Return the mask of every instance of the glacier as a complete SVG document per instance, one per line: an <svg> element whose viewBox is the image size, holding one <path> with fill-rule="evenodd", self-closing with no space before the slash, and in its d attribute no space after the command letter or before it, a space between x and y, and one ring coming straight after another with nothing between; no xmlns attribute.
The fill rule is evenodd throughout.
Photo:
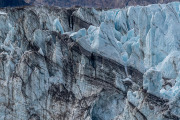
<svg viewBox="0 0 180 120"><path fill-rule="evenodd" d="M145 6L131 6L121 9L108 9L104 10L91 8L65 8L42 6L21 7L0 9L0 120L83 120L176 120L180 120L180 23L180 2L173 2L166 4L156 4Z"/></svg>

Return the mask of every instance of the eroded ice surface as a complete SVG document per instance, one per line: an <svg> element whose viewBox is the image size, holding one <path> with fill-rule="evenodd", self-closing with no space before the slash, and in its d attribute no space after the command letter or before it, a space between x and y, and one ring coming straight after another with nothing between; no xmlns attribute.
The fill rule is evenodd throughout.
<svg viewBox="0 0 180 120"><path fill-rule="evenodd" d="M3 10L6 12L0 12L0 109L0 120L7 119L23 120L34 119L69 119L92 120L107 120L111 119L116 120L153 120L169 120L171 119L176 120L180 119L180 23L180 2L174 2L166 4L158 4L146 6L132 6L122 9L98 10L91 8L67 9L39 7L25 8L21 9Z"/></svg>
<svg viewBox="0 0 180 120"><path fill-rule="evenodd" d="M180 2L173 2L175 3L164 4L160 5L160 4L151 5L144 7L140 6L134 7L129 7L125 9L119 9L103 11L97 11L93 9L91 12L96 15L100 15L100 17L94 17L100 22L98 27L97 23L89 27L86 37L82 36L84 40L90 42L85 42L91 46L92 51L114 60L124 65L131 66L144 73L143 84L143 89L147 90L147 93L154 95L160 98L167 99L170 101L175 99L177 100L180 93L179 78L180 68L180 58L179 60L180 52ZM136 106L138 106L137 103L140 99L136 97L137 101L135 99L131 93L128 93L128 99ZM179 108L174 108L175 114L177 117L179 112L180 114ZM91 17L86 16L86 19L92 21ZM161 119L159 116L155 119Z"/></svg>

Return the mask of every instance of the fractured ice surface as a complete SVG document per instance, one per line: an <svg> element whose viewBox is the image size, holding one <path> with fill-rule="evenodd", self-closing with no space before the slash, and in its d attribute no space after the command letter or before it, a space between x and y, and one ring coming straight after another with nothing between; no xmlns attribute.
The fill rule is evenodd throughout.
<svg viewBox="0 0 180 120"><path fill-rule="evenodd" d="M172 3L159 5L151 5L144 7L140 6L134 7L130 7L121 10L119 9L103 11L100 12L95 10L95 14L99 13L101 17L98 21L101 21L98 28L94 23L95 26L90 26L87 33L87 37L82 38L88 40L92 50L93 51L100 54L104 56L112 59L124 65L131 66L144 73L143 84L143 89L147 90L147 93L154 95L160 98L169 99L169 100L180 99L176 97L180 92L179 83L179 71L180 39L180 2L176 2ZM174 107L175 114L174 112L175 117L179 112L179 108L176 109L176 111ZM131 94L129 94L129 98L131 98ZM155 119L162 119L161 117Z"/></svg>
<svg viewBox="0 0 180 120"><path fill-rule="evenodd" d="M82 29L81 29L77 32L72 33L70 36L73 40L75 40L82 37L86 36L86 29L84 28Z"/></svg>
<svg viewBox="0 0 180 120"><path fill-rule="evenodd" d="M180 22L180 2L174 2L166 4L157 4L146 6L132 6L122 9L117 9L103 10L91 8L69 8L65 9L53 7L52 8L43 6L38 7L12 8L3 9L0 13L0 111L0 120L34 120L32 119L42 120L46 119L51 120L57 119L76 120L151 120L180 120Z"/></svg>
<svg viewBox="0 0 180 120"><path fill-rule="evenodd" d="M59 20L60 19L55 19L53 25L53 30L56 31L61 32L62 35L64 32L63 28Z"/></svg>
<svg viewBox="0 0 180 120"><path fill-rule="evenodd" d="M144 74L143 83L143 88L147 90L147 92L157 96L160 96L160 94L159 94L162 87L162 80L161 82L162 77L161 72L158 71L152 68L150 69Z"/></svg>

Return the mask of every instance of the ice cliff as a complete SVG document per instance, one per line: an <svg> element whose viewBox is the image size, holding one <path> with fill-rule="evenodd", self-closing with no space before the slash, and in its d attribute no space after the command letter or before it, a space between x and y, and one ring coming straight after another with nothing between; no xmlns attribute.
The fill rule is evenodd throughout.
<svg viewBox="0 0 180 120"><path fill-rule="evenodd" d="M0 120L154 120L180 120L180 22L180 2L173 2L168 4L157 4L146 6L133 6L122 9L101 10L92 8L64 8L41 6L35 6L0 9Z"/></svg>

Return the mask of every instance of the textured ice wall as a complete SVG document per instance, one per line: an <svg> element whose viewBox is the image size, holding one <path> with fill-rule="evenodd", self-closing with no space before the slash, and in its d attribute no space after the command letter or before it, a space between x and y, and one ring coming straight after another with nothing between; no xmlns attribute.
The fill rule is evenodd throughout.
<svg viewBox="0 0 180 120"><path fill-rule="evenodd" d="M125 9L97 10L92 8L66 9L51 7L36 7L14 8L1 9L0 16L0 114L0 120L22 120L52 120L56 119L71 120L107 120L111 119L118 120L150 120L154 119L161 120L176 120L180 119L179 90L179 53L180 25L179 21L180 15L180 2L160 5L156 5L129 7Z"/></svg>
<svg viewBox="0 0 180 120"><path fill-rule="evenodd" d="M139 6L134 7L132 6L125 9L116 9L104 11L95 11L93 8L90 12L81 8L76 12L85 20L94 24L89 27L86 35L81 38L77 38L76 41L80 43L86 49L102 55L103 56L110 58L126 66L131 66L144 73L143 82L143 90L149 94L150 94L168 101L178 101L179 91L180 91L179 84L179 68L180 42L179 44L180 36L180 2L173 2L175 3L163 4L156 4L143 7ZM151 111L147 107L141 99L148 99L144 95L139 98L135 95L135 98L131 97L133 94L143 94L138 92L132 91L136 93L129 92L129 97L131 104L127 102L127 109L129 110L128 104L134 108L139 109L140 112L146 116L146 119L162 119L163 114L157 115L155 118L155 111L161 111L160 109ZM163 115L170 119L178 119L180 112L178 107L174 109L170 104L168 111L172 109L173 115ZM128 113L123 113L125 114L118 119L136 119ZM141 105L136 104L132 104L137 99ZM94 23L94 20L99 22ZM140 116L136 118L141 119ZM78 31L76 34L80 34ZM88 15L91 13L91 16ZM128 71L126 74L128 75Z"/></svg>

